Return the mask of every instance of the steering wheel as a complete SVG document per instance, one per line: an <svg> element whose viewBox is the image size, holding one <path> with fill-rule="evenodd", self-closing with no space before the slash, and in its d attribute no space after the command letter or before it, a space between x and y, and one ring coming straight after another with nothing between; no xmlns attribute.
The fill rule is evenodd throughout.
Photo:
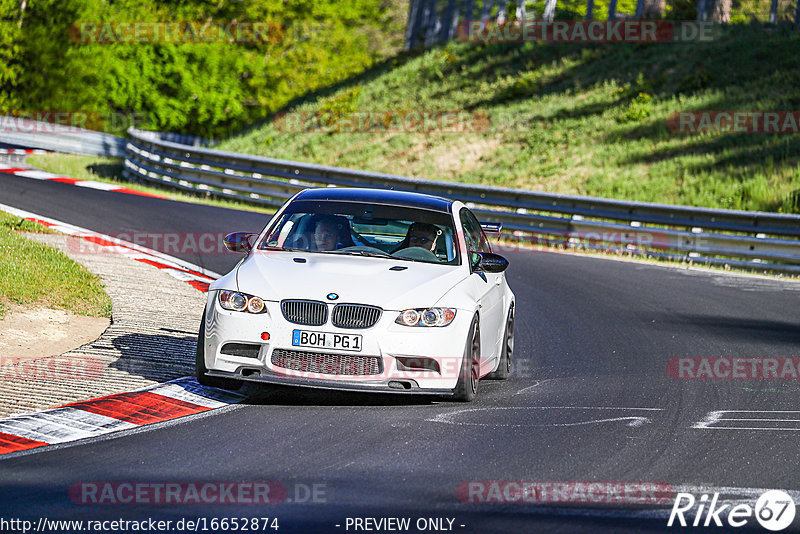
<svg viewBox="0 0 800 534"><path fill-rule="evenodd" d="M439 258L431 251L420 247L407 247L409 248L404 248L392 253L392 256L405 259L425 261L426 262L440 262Z"/></svg>

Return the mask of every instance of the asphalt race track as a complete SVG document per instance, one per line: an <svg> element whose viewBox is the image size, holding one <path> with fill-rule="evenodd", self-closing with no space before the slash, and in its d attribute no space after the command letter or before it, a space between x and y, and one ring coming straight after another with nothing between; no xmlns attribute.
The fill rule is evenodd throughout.
<svg viewBox="0 0 800 534"><path fill-rule="evenodd" d="M668 377L667 360L682 357L800 357L800 283L694 271L566 254L511 251L508 280L517 297L515 373L507 382L481 381L477 401L467 405L416 397L370 395L278 388L253 393L250 402L142 430L0 459L0 516L72 519L220 517L277 517L283 532L346 532L346 517L453 518L455 532L563 532L676 531L665 524L672 502L665 504L463 503L456 494L460 484L471 481L620 481L661 483L696 494L718 492L731 503L767 489L800 490L800 383L796 380L681 380ZM260 231L268 219L266 215L79 188L63 184L0 175L0 203L101 232L203 232ZM288 502L272 505L169 506L79 505L69 500L68 487L84 481L278 481L287 488L289 500L305 501L308 487L322 488L318 502ZM235 254L176 254L181 258L223 274L240 259ZM754 520L747 526L764 533Z"/></svg>

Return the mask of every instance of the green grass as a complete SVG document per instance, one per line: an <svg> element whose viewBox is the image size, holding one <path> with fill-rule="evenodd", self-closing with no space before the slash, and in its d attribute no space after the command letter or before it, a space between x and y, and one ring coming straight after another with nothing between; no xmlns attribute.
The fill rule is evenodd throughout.
<svg viewBox="0 0 800 534"><path fill-rule="evenodd" d="M687 110L800 110L800 55L783 52L800 47L800 33L783 26L741 25L722 26L713 42L639 44L621 43L595 44L477 44L454 42L425 52L402 55L354 79L308 97L293 110L320 111L337 118L351 111L465 110L489 113L489 131L464 134L372 133L289 133L280 129L281 121L267 122L220 145L221 149L281 158L422 177L554 192L723 208L800 213L800 135L728 134L683 135L669 131L666 121L670 113Z"/></svg>
<svg viewBox="0 0 800 534"><path fill-rule="evenodd" d="M20 232L52 233L43 226L0 212L0 274L0 319L8 310L9 305L42 306L68 310L81 315L111 317L112 303L99 278L55 248L26 239Z"/></svg>
<svg viewBox="0 0 800 534"><path fill-rule="evenodd" d="M121 159L53 153L49 154L28 156L26 162L40 169L81 180L92 180L100 182L116 184L147 193L157 195L178 201L216 206L226 208L244 210L265 213L274 213L274 209L252 205L241 202L218 198L202 193L195 194L182 192L166 187L153 186L130 182L122 175L123 165Z"/></svg>

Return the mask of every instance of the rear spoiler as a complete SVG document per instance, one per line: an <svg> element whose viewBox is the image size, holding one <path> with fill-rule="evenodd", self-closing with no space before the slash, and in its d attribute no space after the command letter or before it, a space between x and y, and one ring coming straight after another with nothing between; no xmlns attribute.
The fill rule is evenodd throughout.
<svg viewBox="0 0 800 534"><path fill-rule="evenodd" d="M502 230L502 223L479 223L484 232L489 233L500 234Z"/></svg>

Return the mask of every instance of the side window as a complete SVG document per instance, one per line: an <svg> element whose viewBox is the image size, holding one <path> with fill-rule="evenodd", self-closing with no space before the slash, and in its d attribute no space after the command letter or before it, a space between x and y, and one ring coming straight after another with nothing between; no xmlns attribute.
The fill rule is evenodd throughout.
<svg viewBox="0 0 800 534"><path fill-rule="evenodd" d="M460 216L463 227L468 249L479 252L491 252L491 247L479 223L473 214L466 209L461 209Z"/></svg>

